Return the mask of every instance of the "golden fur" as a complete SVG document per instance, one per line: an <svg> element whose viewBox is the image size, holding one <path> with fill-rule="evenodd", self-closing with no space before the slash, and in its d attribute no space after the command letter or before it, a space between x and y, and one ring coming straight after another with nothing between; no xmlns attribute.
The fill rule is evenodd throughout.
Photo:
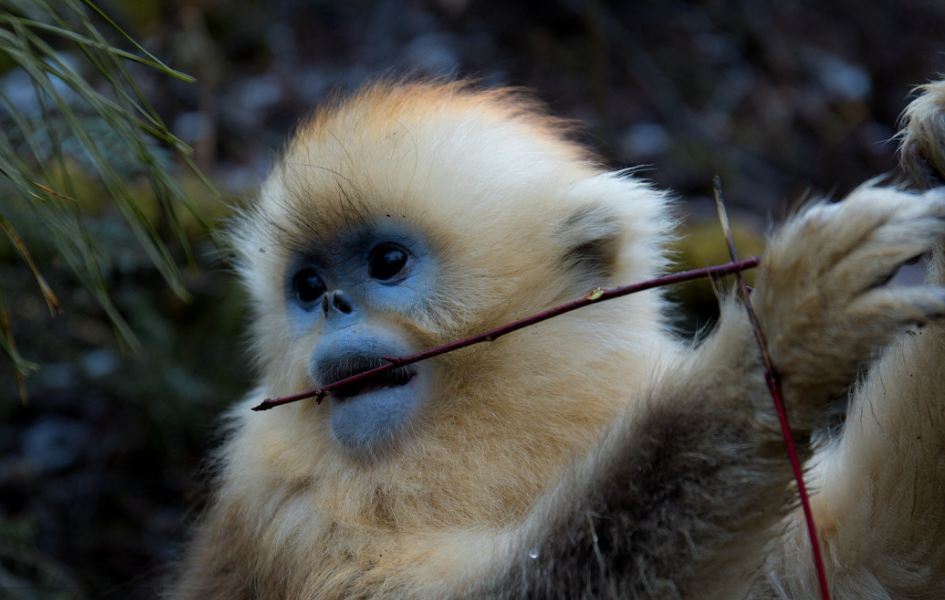
<svg viewBox="0 0 945 600"><path fill-rule="evenodd" d="M727 301L718 330L696 349L675 339L664 322L666 302L657 290L601 304L432 361L435 398L398 436L398 443L354 456L331 435L328 404L305 401L257 414L248 410L261 400L323 385L309 374L310 351L320 331L294 332L285 310L284 277L293 254L313 244L331 248L333 232L393 219L422 232L438 262L438 276L421 310L378 316L378 321L419 350L491 328L566 301L593 288L648 279L668 268L664 248L672 230L666 195L629 176L608 172L581 146L569 140L569 127L514 91L475 91L464 83L378 84L323 109L300 128L254 204L241 215L232 234L255 310L253 337L261 375L258 388L230 412L228 440L220 453L214 498L195 535L172 596L176 598L547 597L817 597L807 540L790 492L791 476L750 328L740 307ZM941 235L945 195L935 191L920 195L866 186L841 204L813 206L788 224L766 251L753 300L781 373L792 423L804 457L811 458L810 434L825 425L830 406L874 350L895 339L853 397L843 434L814 457L813 498L836 598L945 597L945 446L941 328L935 324L894 337L902 324L925 322L945 312L941 288L895 290L874 284L906 260L925 251ZM942 104L910 110L913 125L929 110L941 123ZM927 140L941 157L945 134Z"/></svg>

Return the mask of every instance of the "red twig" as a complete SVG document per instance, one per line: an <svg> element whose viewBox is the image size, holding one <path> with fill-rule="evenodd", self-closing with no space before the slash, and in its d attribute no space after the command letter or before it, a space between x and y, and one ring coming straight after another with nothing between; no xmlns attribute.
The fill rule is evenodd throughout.
<svg viewBox="0 0 945 600"><path fill-rule="evenodd" d="M831 600L823 559L801 466L793 440L790 427L784 406L779 374L773 365L768 352L765 338L749 298L748 288L741 271L735 273L741 295L759 347L765 369L765 379L774 403L791 463L808 529L814 561L823 600ZM720 219L731 259L737 261L738 257L723 200L720 177L716 176L714 180L715 199Z"/></svg>
<svg viewBox="0 0 945 600"><path fill-rule="evenodd" d="M720 277L758 266L759 257L752 257L744 260L676 273L634 284L610 289L599 289L579 299L505 325L477 335L459 340L412 355L401 357L385 357L387 364L303 393L272 399L267 399L251 409L255 411L267 410L285 404L313 397L319 401L332 390L357 383L400 367L483 342L492 341L504 335L594 303L611 299L654 288L706 277Z"/></svg>

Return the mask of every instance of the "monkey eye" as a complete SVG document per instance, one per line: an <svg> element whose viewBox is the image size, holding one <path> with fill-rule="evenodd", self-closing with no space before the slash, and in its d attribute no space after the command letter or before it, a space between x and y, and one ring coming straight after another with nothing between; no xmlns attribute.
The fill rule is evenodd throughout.
<svg viewBox="0 0 945 600"><path fill-rule="evenodd" d="M294 292L298 301L303 304L307 304L319 299L326 292L326 287L322 279L314 268L309 267L303 269L296 274L293 283Z"/></svg>
<svg viewBox="0 0 945 600"><path fill-rule="evenodd" d="M403 270L407 264L408 258L407 252L402 248L396 244L388 242L377 246L372 250L368 260L368 273L371 278L383 281L390 280Z"/></svg>

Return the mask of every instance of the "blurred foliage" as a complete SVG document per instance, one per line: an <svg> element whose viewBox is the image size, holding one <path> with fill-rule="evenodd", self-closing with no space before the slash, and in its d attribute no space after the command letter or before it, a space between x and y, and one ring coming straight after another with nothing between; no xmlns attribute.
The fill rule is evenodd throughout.
<svg viewBox="0 0 945 600"><path fill-rule="evenodd" d="M108 294L112 263L110 251L86 217L85 205L105 196L120 213L135 239L173 290L183 298L187 295L177 264L163 240L165 232L172 235L190 263L194 261L178 209L182 208L208 230L196 205L179 183L170 154L178 156L198 177L202 177L190 159L191 149L169 131L140 89L125 63L130 62L153 68L169 76L191 81L190 77L166 66L125 34L91 2L75 0L9 0L9 9L0 14L0 61L8 70L6 77L19 76L25 81L17 98L0 91L0 173L14 189L25 209L18 213L36 218L42 224L43 236L54 244L57 253L102 307L120 338L135 348L139 345L134 333ZM31 254L37 239L23 236L9 206L3 205L0 223L9 246L0 253L16 253L28 266L51 313L62 312L61 302ZM22 397L26 400L23 378L37 366L23 358L16 348L5 296L0 286L0 346L13 362ZM93 17L114 29L137 51L137 55L111 45L93 21ZM92 69L105 84L97 89L82 72L83 67ZM141 197L139 181L145 181L151 193ZM149 198L158 210L147 211L145 204ZM94 173L94 185L90 185L88 173Z"/></svg>
<svg viewBox="0 0 945 600"><path fill-rule="evenodd" d="M170 132L137 83L144 73L189 83L194 79L168 67L132 40L91 2L73 0L11 0L0 11L0 263L0 345L14 366L0 371L0 598L52 600L108 595L127 597L130 582L116 590L112 582L88 577L106 555L140 566L141 557L170 551L159 543L179 521L179 514L162 515L152 503L179 502L200 457L198 440L207 438L205 424L244 389L246 375L233 344L242 316L241 296L234 281L214 268L220 246L206 220L221 217L224 205L191 159L191 148ZM14 389L25 399L25 376L32 371L30 398L38 407L10 401ZM186 262L191 267L182 273L177 265Z"/></svg>
<svg viewBox="0 0 945 600"><path fill-rule="evenodd" d="M36 526L28 520L14 518L0 521L0 589L9 594L9 600L82 600L86 597L71 573L69 568L48 556L35 550Z"/></svg>

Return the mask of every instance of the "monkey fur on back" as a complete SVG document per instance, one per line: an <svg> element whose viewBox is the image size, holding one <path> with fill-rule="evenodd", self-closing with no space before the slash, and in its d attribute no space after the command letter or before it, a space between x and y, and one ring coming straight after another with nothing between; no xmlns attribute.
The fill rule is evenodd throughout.
<svg viewBox="0 0 945 600"><path fill-rule="evenodd" d="M677 339L666 323L667 301L658 289L595 305L485 343L400 369L374 382L259 413L249 409L265 398L295 394L385 363L384 357L401 356L484 331L572 299L590 290L653 278L671 267L665 249L674 225L666 194L626 173L608 172L586 148L570 140L568 126L516 91L478 90L465 83L379 82L321 109L298 130L252 205L237 216L232 237L255 312L251 331L259 386L228 413L226 442L216 458L214 492L179 568L172 599L495 598L818 598L819 592L802 513L752 327L738 301L725 299L717 329L698 344ZM902 158L924 192L865 185L839 204L814 203L790 219L769 241L750 297L782 381L787 413L803 461L833 598L945 598L945 336L937 319L945 315L941 242L945 229L945 134L945 82L927 85L906 113ZM903 263L931 250L928 285L890 288L886 283ZM825 429L836 399L850 396L842 429Z"/></svg>

